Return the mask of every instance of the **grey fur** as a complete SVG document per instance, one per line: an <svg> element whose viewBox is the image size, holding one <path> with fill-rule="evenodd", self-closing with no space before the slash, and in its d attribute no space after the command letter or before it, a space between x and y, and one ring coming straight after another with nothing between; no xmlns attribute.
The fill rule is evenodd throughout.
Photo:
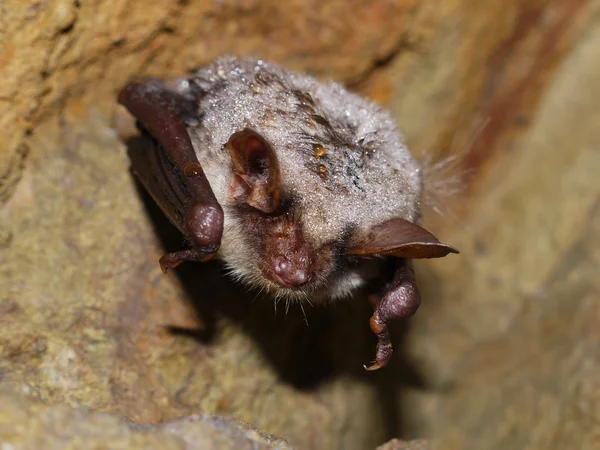
<svg viewBox="0 0 600 450"><path fill-rule="evenodd" d="M227 262L240 279L277 291L273 285L265 280L255 262L257 255L249 244L236 216L228 206L229 200L228 191L232 174L230 157L223 148L233 133L249 127L257 131L274 146L280 164L282 197L293 196L293 214L301 222L306 239L318 246L333 239L339 241L350 227L366 230L391 218L400 217L418 223L422 182L420 169L408 150L392 116L379 106L345 90L335 82L322 83L307 75L293 72L259 60L224 57L174 84L172 88L197 104L196 114L187 119L188 130L198 157L217 199L225 210L225 227L219 257ZM371 266L339 275L322 283L330 297L345 296L374 274Z"/></svg>

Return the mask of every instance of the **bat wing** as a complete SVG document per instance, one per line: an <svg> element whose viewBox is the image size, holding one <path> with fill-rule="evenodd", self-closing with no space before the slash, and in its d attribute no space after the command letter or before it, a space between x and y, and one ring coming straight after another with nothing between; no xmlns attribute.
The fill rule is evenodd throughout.
<svg viewBox="0 0 600 450"><path fill-rule="evenodd" d="M166 155L163 147L145 131L143 134L129 139L127 143L127 149L131 164L132 171L168 218L180 231L185 232L184 225L184 218L187 205L193 201L190 193L185 185L179 170Z"/></svg>
<svg viewBox="0 0 600 450"><path fill-rule="evenodd" d="M170 90L161 81L152 80L139 84L130 84L120 92L119 101L137 120L142 129L142 134L131 139L128 143L128 151L132 164L133 171L163 211L178 228L189 236L200 246L218 246L222 234L223 212L198 161L184 121L184 117L194 113L191 101Z"/></svg>
<svg viewBox="0 0 600 450"><path fill-rule="evenodd" d="M396 218L385 222L364 235L352 239L346 253L352 255L365 256L389 255L398 257L415 259L444 257L450 253L460 253L457 249L449 245L441 243L435 236L423 228L402 218Z"/></svg>

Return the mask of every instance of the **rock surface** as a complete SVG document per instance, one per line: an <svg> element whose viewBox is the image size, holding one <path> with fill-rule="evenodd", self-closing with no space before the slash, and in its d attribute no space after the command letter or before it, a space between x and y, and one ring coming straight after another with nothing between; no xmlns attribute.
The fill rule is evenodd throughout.
<svg viewBox="0 0 600 450"><path fill-rule="evenodd" d="M394 439L379 447L375 450L429 450L430 446L428 442L423 440L404 441L396 439Z"/></svg>
<svg viewBox="0 0 600 450"><path fill-rule="evenodd" d="M600 113L597 100L600 94L600 15L597 1L595 13L590 13L587 27L550 79L525 132L508 143L500 143L485 172L481 173L468 198L468 209L460 218L465 228L455 227L454 233L465 256L455 267L436 263L436 276L452 281L439 304L429 304L415 320L415 333L409 337L408 347L415 360L422 366L431 386L441 391L428 397L431 425L446 448L533 449L594 448L598 446L597 421L600 372L598 319L600 315L600 184Z"/></svg>
<svg viewBox="0 0 600 450"><path fill-rule="evenodd" d="M15 411L61 411L62 418L81 413L66 408L90 407L89 422L105 421L130 436L131 426L118 427L119 416L135 423L157 424L199 414L216 414L248 421L263 431L283 437L295 448L370 449L392 437L436 436L443 448L575 448L596 443L598 353L600 197L600 107L600 2L596 0L561 0L469 2L465 0L385 1L329 1L133 2L24 1L6 0L0 7L1 50L0 123L4 138L0 144L0 388L28 392L50 406L35 406L17 396L7 401ZM468 190L450 200L444 196L429 205L446 213L426 215L428 228L463 251L460 257L417 265L424 303L406 329L395 329L397 353L389 370L366 375L360 367L372 356L373 339L368 329L369 308L363 298L331 309L309 309L307 328L300 310L274 314L272 302L246 293L225 279L217 265L183 267L174 277L164 278L156 262L165 249L179 248L180 237L141 194L128 173L128 160L114 130L115 94L130 78L177 76L224 53L252 54L321 76L343 80L362 93L392 107L412 149L438 157L459 154L458 170L469 171ZM150 433L135 430L136 439L183 446L183 440L162 430ZM430 165L438 195L452 190L453 182Z"/></svg>
<svg viewBox="0 0 600 450"><path fill-rule="evenodd" d="M384 430L376 424L383 419L377 407L378 388L375 379L365 376L361 365L372 356L372 338L368 329L369 306L365 300L331 309L307 310L308 327L299 309L280 307L276 316L272 302L231 284L218 265L181 267L176 276L164 277L156 261L164 251L128 171L126 151L104 117L92 110L87 120L71 123L65 118L45 122L30 140L32 149L22 181L4 209L13 237L2 253L0 276L4 283L1 302L0 363L1 385L27 390L44 401L86 407L123 416L136 423L157 423L202 412L223 415L247 421L267 432L281 436L302 448L348 446L353 449L374 446L386 439ZM181 246L181 236L153 209L157 231L169 248ZM358 414L348 406L356 401L366 408ZM346 437L346 426L353 431Z"/></svg>
<svg viewBox="0 0 600 450"><path fill-rule="evenodd" d="M249 425L230 420L208 415L199 415L166 423L159 426L135 426L116 416L83 409L71 409L65 406L53 406L38 403L24 397L2 392L0 396L0 440L3 449L22 450L60 450L68 448L93 450L97 449L150 450L193 450L216 449L265 450L284 450L292 448L285 441L260 433Z"/></svg>
<svg viewBox="0 0 600 450"><path fill-rule="evenodd" d="M105 109L113 108L116 91L132 78L153 76L170 77L180 75L225 53L252 54L298 69L307 69L316 74L343 79L357 78L378 60L387 58L410 35L410 18L416 8L414 0L374 1L358 0L349 9L346 1L293 0L285 3L259 0L222 2L196 1L175 2L158 0L150 4L131 0L84 2L64 0L25 1L10 0L3 2L0 23L4 47L0 54L3 82L0 86L0 127L5 137L0 145L0 199L6 199L16 183L24 155L22 144L27 134L45 119L72 105L81 120L90 104Z"/></svg>

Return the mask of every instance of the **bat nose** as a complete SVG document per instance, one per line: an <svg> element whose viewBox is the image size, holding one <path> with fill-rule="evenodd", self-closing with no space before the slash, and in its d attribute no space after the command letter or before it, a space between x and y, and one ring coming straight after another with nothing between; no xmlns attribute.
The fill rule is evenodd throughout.
<svg viewBox="0 0 600 450"><path fill-rule="evenodd" d="M310 282L311 277L307 270L307 267L302 267L285 257L280 255L273 260L272 272L277 283L285 287L294 288L298 288Z"/></svg>

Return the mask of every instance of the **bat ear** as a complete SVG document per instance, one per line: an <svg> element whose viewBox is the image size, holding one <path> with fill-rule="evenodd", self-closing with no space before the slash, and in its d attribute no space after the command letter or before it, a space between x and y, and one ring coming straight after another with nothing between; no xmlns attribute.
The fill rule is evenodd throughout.
<svg viewBox="0 0 600 450"><path fill-rule="evenodd" d="M265 213L273 213L279 205L280 193L280 175L277 157L270 143L265 140L260 134L253 130L248 128L233 134L226 145L232 159L234 173L233 196L238 202L245 203Z"/></svg>
<svg viewBox="0 0 600 450"><path fill-rule="evenodd" d="M375 227L365 234L351 239L346 253L350 255L367 256L378 256L389 255L398 257L414 259L443 257L450 253L460 253L457 249L449 245L440 243L436 237L425 229L406 220L399 218L394 218Z"/></svg>

